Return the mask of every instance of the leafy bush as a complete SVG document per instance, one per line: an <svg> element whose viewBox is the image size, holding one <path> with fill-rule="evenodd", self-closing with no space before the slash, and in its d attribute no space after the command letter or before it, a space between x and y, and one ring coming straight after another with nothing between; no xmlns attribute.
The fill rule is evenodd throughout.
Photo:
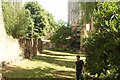
<svg viewBox="0 0 120 80"><path fill-rule="evenodd" d="M71 39L72 34L70 26L66 26L65 23L61 23L63 22L59 23L58 24L59 27L58 28L53 35L53 36L50 37L51 42L55 44L58 48L69 48L73 40L72 37Z"/></svg>
<svg viewBox="0 0 120 80"><path fill-rule="evenodd" d="M94 13L94 25L96 29L96 33L92 34L90 34L88 38L84 39L85 43L84 42L84 47L87 57L87 63L88 67L87 68L88 72L89 72L94 75L103 76L101 77L109 76L115 78L119 80L120 78L120 64L119 62L120 58L119 54L120 50L120 18L120 14L119 9L120 11L119 3L113 2L105 2L103 3L98 3L97 8L97 9Z"/></svg>

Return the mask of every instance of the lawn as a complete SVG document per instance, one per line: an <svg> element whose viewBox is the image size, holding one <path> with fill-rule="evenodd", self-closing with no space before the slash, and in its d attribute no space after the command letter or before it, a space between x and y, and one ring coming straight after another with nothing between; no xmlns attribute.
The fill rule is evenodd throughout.
<svg viewBox="0 0 120 80"><path fill-rule="evenodd" d="M79 54L68 53L62 52L60 52L47 50L43 50L45 51L41 54L39 54L31 60L29 60L25 59L21 61L15 62L9 65L3 67L3 76L9 78L69 78L74 79L75 77L75 61L76 57L75 56ZM85 57L83 56L80 58L83 60L85 60Z"/></svg>

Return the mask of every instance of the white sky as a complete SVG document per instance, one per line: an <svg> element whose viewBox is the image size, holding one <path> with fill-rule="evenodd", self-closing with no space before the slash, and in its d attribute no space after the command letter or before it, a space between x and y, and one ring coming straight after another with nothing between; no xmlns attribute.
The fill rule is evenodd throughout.
<svg viewBox="0 0 120 80"><path fill-rule="evenodd" d="M60 19L67 22L67 17L69 16L67 15L68 9L67 9L68 5L67 2L68 2L68 0L35 0L35 1L38 1L43 7L47 11L48 11L53 14L52 15L54 16L54 19L57 21L60 20ZM31 1L31 0L23 0L25 3L26 1ZM32 0L33 1L33 0Z"/></svg>

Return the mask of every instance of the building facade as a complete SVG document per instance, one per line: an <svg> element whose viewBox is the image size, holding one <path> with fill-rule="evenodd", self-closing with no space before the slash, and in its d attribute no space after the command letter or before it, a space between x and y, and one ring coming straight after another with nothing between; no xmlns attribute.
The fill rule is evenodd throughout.
<svg viewBox="0 0 120 80"><path fill-rule="evenodd" d="M78 2L72 2L68 1L68 23L71 27L73 33L72 37L74 40L72 44L71 45L72 49L77 50L81 49L80 48L80 32L78 28L79 26L79 22L81 14L80 13L80 7Z"/></svg>
<svg viewBox="0 0 120 80"><path fill-rule="evenodd" d="M69 2L68 0L68 21L69 25L74 25L79 21L80 17L80 12L79 9L80 11L79 7L80 9L79 4L78 2Z"/></svg>
<svg viewBox="0 0 120 80"><path fill-rule="evenodd" d="M86 25L81 31L79 28L81 24L80 23L81 18L82 14L81 10L80 9L80 3L78 2L73 1L69 0L68 1L68 23L71 27L73 34L73 39L75 39L75 41L72 46L74 46L74 48L81 50L82 44L81 40L86 37L87 37L90 31L93 31L93 27L92 22L88 24L84 24Z"/></svg>

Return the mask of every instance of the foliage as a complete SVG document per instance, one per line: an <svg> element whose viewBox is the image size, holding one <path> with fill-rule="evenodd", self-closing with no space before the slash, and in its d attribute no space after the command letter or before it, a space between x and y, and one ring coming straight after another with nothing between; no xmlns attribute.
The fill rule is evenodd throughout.
<svg viewBox="0 0 120 80"><path fill-rule="evenodd" d="M25 8L19 9L15 8L12 4L11 6L11 3L5 2L3 2L2 7L3 12L4 20L6 31L8 35L12 35L15 38L23 37L30 38L35 37L33 38L39 37L43 35L47 35L47 33L53 32L55 29L56 22L55 22L53 17L52 14L51 14L43 9L43 7L37 2L27 2L24 7Z"/></svg>
<svg viewBox="0 0 120 80"><path fill-rule="evenodd" d="M80 9L82 13L82 20L84 20L84 23L88 23L91 22L91 18L93 17L93 12L96 7L97 3L95 2L81 2L80 5Z"/></svg>
<svg viewBox="0 0 120 80"><path fill-rule="evenodd" d="M29 21L26 33L25 37L28 38L32 38L33 37L33 33L34 23L33 19L30 17L30 13L29 10L26 10L28 15L29 15L28 18Z"/></svg>
<svg viewBox="0 0 120 80"><path fill-rule="evenodd" d="M12 6L11 3L5 2L3 2L2 5L3 14L5 26L6 31L8 35L12 35L14 38L18 38L22 36L25 36L26 31L28 26L29 20L28 19L28 15L26 14L26 10L22 8L23 9L14 9L16 8Z"/></svg>
<svg viewBox="0 0 120 80"><path fill-rule="evenodd" d="M54 43L55 43L56 46L60 48L62 48L62 46L67 46L64 48L68 48L73 40L71 39L70 38L72 34L70 26L65 26L65 22L60 20L59 22L58 20L58 28L53 35L53 36L50 37L51 42Z"/></svg>
<svg viewBox="0 0 120 80"><path fill-rule="evenodd" d="M54 32L57 28L57 23L55 21L53 16L51 16L53 15L48 12L46 12L46 18L48 23L47 28L46 26L43 30L43 32L46 36L48 32L49 33Z"/></svg>
<svg viewBox="0 0 120 80"><path fill-rule="evenodd" d="M81 16L81 20L78 22L82 25L80 25L80 29L83 29L85 26L85 24L91 23L94 15L93 12L96 8L97 6L97 2L80 2L80 8Z"/></svg>
<svg viewBox="0 0 120 80"><path fill-rule="evenodd" d="M45 11L43 7L37 2L28 2L24 5L25 7L25 9L29 10L31 15L31 19L32 18L34 22L33 33L33 37L39 37L47 34L48 33L52 32L54 29L54 27L56 23L53 18L53 17L49 12Z"/></svg>
<svg viewBox="0 0 120 80"><path fill-rule="evenodd" d="M88 66L87 68L89 73L96 75L94 74L98 74L98 76L110 76L114 78L120 79L120 66L119 59L120 61L120 56L118 56L120 51L120 25L120 14L119 9L120 11L119 3L113 2L102 2L104 3L99 3L98 2L96 11L94 11L94 21L95 19L94 25L96 29L96 33L89 35L89 37L85 39L85 43L84 45L85 51L87 55L87 62Z"/></svg>

